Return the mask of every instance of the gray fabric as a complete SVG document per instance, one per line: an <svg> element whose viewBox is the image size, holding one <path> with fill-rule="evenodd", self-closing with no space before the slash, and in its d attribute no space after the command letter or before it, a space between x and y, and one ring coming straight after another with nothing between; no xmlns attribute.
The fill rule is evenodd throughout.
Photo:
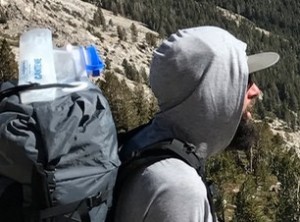
<svg viewBox="0 0 300 222"><path fill-rule="evenodd" d="M206 158L226 148L232 139L240 120L248 78L248 71L246 51L246 44L237 39L225 30L215 27L207 26L180 30L162 43L160 47L155 51L150 71L150 83L153 91L159 102L160 110L151 124L126 143L121 152L121 156L127 156L132 150L139 149L159 141L170 138L176 138L194 144L200 157ZM157 180L149 181L148 174L139 174L129 180L123 191L122 198L119 202L118 209L119 215L117 221L125 222L138 221L209 222L212 218L205 215L207 211L203 211L207 204L206 190L201 180L197 175L184 172L181 165L172 162L169 167L170 171L166 173L164 183L156 184ZM183 176L186 182L182 186L198 186L203 198L199 198L199 201L188 201L191 195L195 195L193 189L181 189L182 194L177 197L164 196L159 209L154 206L154 202L149 202L147 207L142 203L154 200L157 195L154 190L162 186L167 190L173 189L174 183L173 178L178 178L179 182ZM160 177L165 169L163 163L156 163L152 173L156 177ZM134 209L139 213L130 217L125 214ZM167 216L160 213L163 208L169 211ZM156 209L149 214L149 208ZM140 188L136 188L136 183L141 184ZM198 218L193 216L199 212ZM184 209L182 205L188 206ZM168 203L173 207L168 207ZM175 215L173 219L170 215Z"/></svg>
<svg viewBox="0 0 300 222"><path fill-rule="evenodd" d="M171 159L171 158L156 163L145 169L141 170L130 178L128 182L125 182L119 201L121 205L117 208L115 221L118 222L176 222L193 222L212 221L209 204L207 199L205 186L195 170L179 159Z"/></svg>
<svg viewBox="0 0 300 222"><path fill-rule="evenodd" d="M248 77L248 71L246 51L246 44L237 39L226 31L215 27L199 27L180 31L172 36L166 41L155 51L151 69L150 79L152 90L158 99L161 112L156 117L156 122L166 122L166 124L172 126L172 133L175 137L192 143L197 146L204 157L214 154L225 148L230 142L236 130L240 120Z"/></svg>
<svg viewBox="0 0 300 222"><path fill-rule="evenodd" d="M74 202L89 197L94 196L108 188L112 189L115 182L118 167L120 163L117 152L117 140L115 126L113 121L108 103L98 88L91 83L87 90L77 92L57 99L51 102L37 103L28 104L28 105L21 104L18 96L13 96L6 98L0 102L0 175L5 176L10 179L25 184L31 184L32 168L36 162L41 162L45 165L51 165L55 166L55 177L56 187L53 193L53 198L58 205ZM100 221L104 220L107 205L100 208L92 210L95 218L91 221ZM1 90L14 86L9 83L1 84Z"/></svg>

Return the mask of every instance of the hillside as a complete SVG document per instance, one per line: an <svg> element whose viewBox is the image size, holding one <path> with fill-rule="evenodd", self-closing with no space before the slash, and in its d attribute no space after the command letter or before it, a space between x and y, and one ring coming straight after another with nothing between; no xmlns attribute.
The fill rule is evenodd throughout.
<svg viewBox="0 0 300 222"><path fill-rule="evenodd" d="M278 0L270 1L262 1L256 0L245 2L240 2L233 0L193 0L177 1L167 0L153 1L131 0L102 0L101 2L103 7L111 10L116 14L124 15L142 22L152 29L156 31L162 36L168 35L180 28L202 25L216 25L226 29L248 44L247 49L248 54L263 51L277 51L281 56L281 60L274 68L262 71L255 75L256 80L260 83L260 87L264 90L264 99L257 107L257 112L262 120L266 116L270 116L274 115L285 121L293 130L297 130L300 125L299 113L300 95L300 77L299 72L300 62L298 59L300 51L299 34L299 21L296 19L300 12L299 1L295 0L289 0L284 3ZM99 2L95 1L90 0L90 2Z"/></svg>
<svg viewBox="0 0 300 222"><path fill-rule="evenodd" d="M105 61L110 61L110 69L116 71L115 73L119 78L123 78L122 72L123 68L122 64L124 59L135 65L138 71L144 68L148 74L149 65L154 47L148 44L146 38L146 33L151 33L158 37L158 33L151 30L140 22L125 18L112 12L102 8L101 10L105 19L106 26L105 31L102 24L95 24L95 15L99 14L95 5L78 0L70 0L66 1L60 0L43 0L37 1L31 0L13 0L15 1L2 0L0 9L5 17L5 22L0 22L0 37L8 39L11 44L16 55L16 60L18 57L18 43L20 34L29 29L36 27L46 27L53 31L53 39L56 46L63 46L69 43L76 45L87 45L92 44L96 45ZM300 149L300 144L297 132L286 132L282 129L289 127L281 123L278 129L278 124L273 123L274 133L278 133L288 141L287 146L290 147L295 146ZM217 7L221 15L239 25L243 20L247 20L243 16L233 13L223 8ZM125 30L127 36L125 41L119 39L118 32L118 26ZM133 23L136 27L137 31L137 39L133 41L131 27ZM255 29L269 36L269 31L255 26Z"/></svg>
<svg viewBox="0 0 300 222"><path fill-rule="evenodd" d="M101 55L105 60L109 59L113 68L117 67L122 69L122 63L125 58L129 61L134 62L139 70L142 67L148 69L153 48L146 43L145 34L150 33L157 34L143 25L139 22L127 19L120 16L115 16L112 12L102 9L107 26L104 32L102 25L93 25L94 15L97 14L97 7L91 4L78 0L70 0L66 1L60 0L16 0L12 1L8 0L1 0L1 9L7 21L0 23L0 37L7 38L13 47L13 51L18 55L18 43L20 34L27 30L37 27L45 27L50 29L53 34L53 39L56 46L63 46L69 43L76 45L85 45L94 44L100 51ZM118 26L125 29L128 37L126 41L120 41L117 30ZM133 23L137 27L138 33L136 42L132 42L131 37L131 32L130 28Z"/></svg>

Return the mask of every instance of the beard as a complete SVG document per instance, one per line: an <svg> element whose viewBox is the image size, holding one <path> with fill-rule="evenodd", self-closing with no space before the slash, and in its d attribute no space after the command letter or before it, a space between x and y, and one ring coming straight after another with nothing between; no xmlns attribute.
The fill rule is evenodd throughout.
<svg viewBox="0 0 300 222"><path fill-rule="evenodd" d="M247 120L244 118L242 118L240 122L236 132L232 140L226 149L227 150L240 150L247 151L251 149L256 143L258 140L258 132L256 127L253 121L251 120Z"/></svg>

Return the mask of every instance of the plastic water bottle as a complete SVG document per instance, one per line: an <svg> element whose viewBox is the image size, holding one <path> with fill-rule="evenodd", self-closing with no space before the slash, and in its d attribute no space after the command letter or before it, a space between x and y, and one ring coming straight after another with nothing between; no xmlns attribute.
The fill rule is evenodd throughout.
<svg viewBox="0 0 300 222"><path fill-rule="evenodd" d="M89 46L85 47L81 46L73 46L69 44L62 48L54 48L54 59L56 76L59 83L68 83L76 81L86 81L90 77L95 77L100 76L100 74L104 68L104 64L99 56L95 47L93 46Z"/></svg>
<svg viewBox="0 0 300 222"><path fill-rule="evenodd" d="M91 78L100 76L105 66L102 60L98 54L96 47L91 45L86 47L80 46L73 46L69 44L62 48L54 48L54 56L55 70L58 83L63 83L76 86L72 88L58 88L56 92L56 98L72 92L86 89L90 83Z"/></svg>
<svg viewBox="0 0 300 222"><path fill-rule="evenodd" d="M32 83L46 84L53 83L57 83L56 74L55 72L54 61L52 39L52 34L50 30L46 29L33 29L21 35L20 40L20 47L19 70L19 80L18 84L20 85ZM55 89L32 90L23 92L20 95L22 103L27 103L43 101L49 101L55 99Z"/></svg>
<svg viewBox="0 0 300 222"><path fill-rule="evenodd" d="M21 93L21 99L22 103L28 103L44 101L49 101L72 92L86 89L88 86L90 77L96 77L100 75L104 68L104 64L98 54L97 49L93 46L89 46L85 47L81 46L73 46L69 44L61 48L53 48L52 43L52 35L50 30L46 29L35 29L22 34L20 41L19 83L19 85L31 83L47 84L56 83L60 83L72 85L72 88L57 87L48 89L26 91Z"/></svg>

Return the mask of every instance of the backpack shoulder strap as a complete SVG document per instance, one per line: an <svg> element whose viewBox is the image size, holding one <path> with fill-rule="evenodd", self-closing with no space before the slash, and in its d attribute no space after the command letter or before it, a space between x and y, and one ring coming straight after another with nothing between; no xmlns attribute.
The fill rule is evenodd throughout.
<svg viewBox="0 0 300 222"><path fill-rule="evenodd" d="M206 181L204 173L204 160L199 157L196 153L195 147L191 144L185 143L177 139L170 139L168 140L149 145L141 150L134 151L132 154L130 159L126 161L120 169L117 181L117 185L120 189L120 184L124 183L129 175L131 175L134 171L148 166L158 161L169 158L176 158L180 159L185 162L192 167L196 169L197 172L201 177L207 189L207 196L210 206L213 219L213 222L216 222L215 210L211 190ZM121 191L117 190L116 195Z"/></svg>
<svg viewBox="0 0 300 222"><path fill-rule="evenodd" d="M152 122L152 121L151 119L148 123L141 125L135 128L128 131L120 132L117 134L118 145L119 144L118 146L120 147L133 137L135 135L143 129L150 125Z"/></svg>
<svg viewBox="0 0 300 222"><path fill-rule="evenodd" d="M178 158L182 160L197 170L197 172L201 174L202 176L202 166L203 160L201 160L201 158L196 155L195 148L194 146L190 144L184 143L177 139L170 139L164 141L149 145L141 150L134 151L131 155L131 158L123 164L136 164L137 164L136 160L145 159L150 159L148 160L154 159L152 160L157 159L157 160L174 157ZM147 160L144 161L148 162Z"/></svg>

